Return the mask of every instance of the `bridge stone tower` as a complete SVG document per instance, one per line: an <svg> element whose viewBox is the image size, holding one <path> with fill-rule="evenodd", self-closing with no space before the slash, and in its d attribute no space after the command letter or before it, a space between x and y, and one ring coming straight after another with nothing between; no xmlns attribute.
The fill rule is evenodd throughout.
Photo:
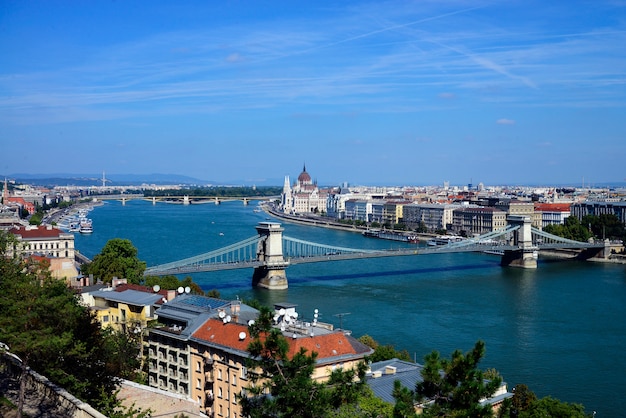
<svg viewBox="0 0 626 418"><path fill-rule="evenodd" d="M285 269L290 263L284 259L282 248L282 235L283 229L279 223L271 222L261 222L256 228L257 232L261 235L257 250L257 260L264 263L262 266L255 268L252 281L252 286L261 287L273 290L283 290L288 288L288 284Z"/></svg>
<svg viewBox="0 0 626 418"><path fill-rule="evenodd" d="M532 240L532 228L531 218L527 216L508 215L507 221L509 225L520 226L518 230L514 231L513 234L511 245L519 246L520 250L507 250L503 256L501 261L501 265L506 266L512 266L524 268L537 268L537 253L538 247L534 246Z"/></svg>

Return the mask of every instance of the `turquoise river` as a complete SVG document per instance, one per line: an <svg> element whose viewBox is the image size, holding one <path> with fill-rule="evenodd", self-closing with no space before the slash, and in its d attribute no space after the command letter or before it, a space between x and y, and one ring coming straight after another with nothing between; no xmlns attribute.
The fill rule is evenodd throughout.
<svg viewBox="0 0 626 418"><path fill-rule="evenodd" d="M467 352L478 339L486 341L487 353L481 368L495 368L502 374L510 389L521 382L541 397L549 395L564 401L582 403L588 412L596 411L598 417L620 417L626 409L626 323L626 266L586 262L540 260L536 271L499 267L499 257L485 254L458 253L293 265L286 270L290 288L282 292L251 288L252 271L247 269L194 274L192 278L206 290L217 289L223 298L255 298L268 305L278 302L295 303L302 318L312 318L314 309L319 309L321 320L351 330L355 337L367 334L383 344L393 344L396 349L408 351L419 362L433 349L448 357L457 348ZM92 259L112 237L130 239L148 266L177 260L226 246L256 235L255 225L266 220L266 214L254 210L255 204L243 205L241 201L187 206L140 201L120 202L114 201L95 208L89 215L93 220L94 232L90 235L76 235L76 249ZM281 222L287 235L309 241L354 248L397 248L403 244L364 237L360 234Z"/></svg>

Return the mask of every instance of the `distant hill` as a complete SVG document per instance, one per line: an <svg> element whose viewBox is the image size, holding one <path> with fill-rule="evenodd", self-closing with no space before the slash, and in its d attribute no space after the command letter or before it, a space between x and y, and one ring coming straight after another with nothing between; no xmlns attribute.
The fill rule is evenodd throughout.
<svg viewBox="0 0 626 418"><path fill-rule="evenodd" d="M102 175L61 173L47 174L38 174L16 173L7 175L7 178L13 179L17 182L27 184L33 184L51 186L58 185L83 186L85 187L102 185ZM216 184L215 182L197 179L185 175L153 173L155 174L114 174L106 175L107 185L130 185L153 184L165 185L169 184L198 185Z"/></svg>

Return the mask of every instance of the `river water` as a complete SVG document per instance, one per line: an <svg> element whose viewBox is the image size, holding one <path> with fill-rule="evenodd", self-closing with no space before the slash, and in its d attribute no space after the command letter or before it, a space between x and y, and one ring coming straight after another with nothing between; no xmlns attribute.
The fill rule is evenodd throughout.
<svg viewBox="0 0 626 418"><path fill-rule="evenodd" d="M281 292L250 288L252 271L247 269L193 274L193 278L204 290L218 289L223 298L255 298L268 305L278 302L295 303L301 318L312 319L314 308L319 310L320 320L351 330L356 337L367 334L382 344L393 344L396 349L408 351L419 362L434 349L447 358L455 349L470 350L478 339L485 341L487 353L481 364L482 368L497 368L510 388L519 383L525 384L540 397L549 395L564 401L584 404L587 412L596 411L598 417L620 417L626 409L626 307L626 266L599 263L566 261L551 262L540 259L536 271L499 267L499 257L485 254L457 253L293 265L286 270L290 288ZM108 202L89 213L95 227L92 235L76 234L75 245L80 252L92 259L111 238L128 238L138 250L139 256L149 266L182 259L226 246L256 235L255 225L266 220L266 214L253 211L254 203L246 206L240 201L186 206L130 200L125 206L118 202ZM284 234L296 238L343 247L388 249L411 245L363 237L359 234L282 222Z"/></svg>

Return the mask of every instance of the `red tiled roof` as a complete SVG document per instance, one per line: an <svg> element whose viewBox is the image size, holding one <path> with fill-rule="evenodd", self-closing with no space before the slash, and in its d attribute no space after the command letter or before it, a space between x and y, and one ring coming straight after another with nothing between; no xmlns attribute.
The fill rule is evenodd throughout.
<svg viewBox="0 0 626 418"><path fill-rule="evenodd" d="M210 343L232 348L241 351L246 351L247 347L251 340L249 335L247 326L234 323L230 323L224 324L221 320L213 319L208 319L193 335L193 337ZM241 332L245 332L247 337L242 340L239 337Z"/></svg>
<svg viewBox="0 0 626 418"><path fill-rule="evenodd" d="M310 355L314 351L318 353L317 361L338 356L347 355L357 356L360 354L367 354L368 350L364 349L359 350L355 348L347 336L342 331L339 331L327 334L317 335L312 337L308 337L299 336L295 339L287 338L289 345L289 356L292 357L295 353L299 352L301 347L305 348ZM251 340L249 335L247 326L234 323L229 323L225 324L221 321L216 319L208 319L193 335L193 337L210 343L219 345L242 351L247 351L247 347ZM245 332L246 338L242 340L239 338L240 332Z"/></svg>
<svg viewBox="0 0 626 418"><path fill-rule="evenodd" d="M552 212L569 212L571 204L569 203L535 203L535 211Z"/></svg>
<svg viewBox="0 0 626 418"><path fill-rule="evenodd" d="M15 235L20 235L24 239L52 238L58 238L61 233L64 233L61 230L53 227L49 229L48 227L44 226L37 226L36 228L28 227L23 227L14 227L9 230L9 232Z"/></svg>

